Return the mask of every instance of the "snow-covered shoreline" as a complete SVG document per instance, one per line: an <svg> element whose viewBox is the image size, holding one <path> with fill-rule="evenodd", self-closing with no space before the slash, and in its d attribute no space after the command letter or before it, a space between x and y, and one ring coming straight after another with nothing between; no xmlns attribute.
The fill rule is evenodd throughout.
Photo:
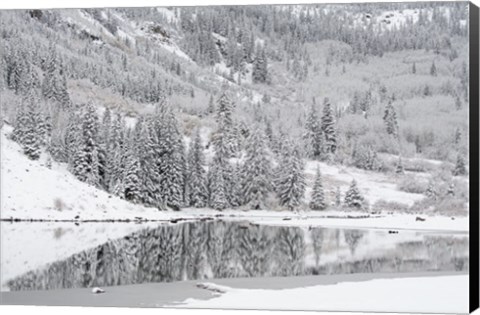
<svg viewBox="0 0 480 315"><path fill-rule="evenodd" d="M31 161L22 152L17 143L6 138L10 128L2 127L1 144L2 161L1 166L1 203L0 220L9 222L24 221L68 222L161 222L209 219L246 220L253 223L275 225L302 226L344 227L386 229L401 229L466 232L469 228L469 217L454 217L399 213L393 214L389 212L373 214L359 211L348 212L335 210L293 212L289 211L257 210L242 211L238 209L219 211L207 208L202 209L188 208L177 211L163 211L128 202L118 197L79 181L68 171L63 164L53 163L51 169L46 168L45 153L39 161Z"/></svg>
<svg viewBox="0 0 480 315"><path fill-rule="evenodd" d="M319 285L279 290L234 288L213 283L206 283L202 286L213 292L213 298L207 300L190 298L175 306L191 308L252 309L306 310L315 311L323 310L327 311L348 311L354 309L361 312L413 312L444 313L468 313L468 275L448 275L436 277L422 277L379 279L357 282L344 281L335 284ZM348 297L348 302L341 298ZM440 286L443 290L437 290Z"/></svg>
<svg viewBox="0 0 480 315"><path fill-rule="evenodd" d="M402 312L468 313L468 275L455 273L423 272L425 273L329 275L301 277L247 278L213 279L206 283L199 281L187 281L154 283L109 287L104 288L107 293L99 295L91 294L91 288L31 291L2 292L2 298L7 304L36 305L42 304L55 305L141 307L195 308L252 309L279 309L285 306L289 309L338 311L351 309L368 311L383 310ZM209 289L220 289L225 293L215 292ZM347 304L345 296L349 297Z"/></svg>

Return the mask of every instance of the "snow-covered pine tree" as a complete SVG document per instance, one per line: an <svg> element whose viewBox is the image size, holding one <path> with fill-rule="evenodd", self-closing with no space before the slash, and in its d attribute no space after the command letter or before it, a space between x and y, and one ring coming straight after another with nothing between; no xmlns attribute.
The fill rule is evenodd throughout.
<svg viewBox="0 0 480 315"><path fill-rule="evenodd" d="M412 65L412 74L416 74L416 64L415 61Z"/></svg>
<svg viewBox="0 0 480 315"><path fill-rule="evenodd" d="M99 170L100 170L99 155L98 150L98 146L94 146L93 148L91 166L91 171L88 173L86 182L91 185L96 187L100 187L100 184L101 180Z"/></svg>
<svg viewBox="0 0 480 315"><path fill-rule="evenodd" d="M314 104L312 104L310 111L308 114L306 123L305 128L306 130L304 136L306 151L308 157L314 159L318 159L322 158L322 152L324 144L324 137L319 118L316 108Z"/></svg>
<svg viewBox="0 0 480 315"><path fill-rule="evenodd" d="M183 203L184 198L183 194L184 190L184 155L185 151L182 137L179 130L177 120L171 108L166 108L164 113L157 119L157 133L160 155L158 164L160 176L160 194L164 197L165 206L173 208L175 210L179 210Z"/></svg>
<svg viewBox="0 0 480 315"><path fill-rule="evenodd" d="M272 190L271 173L271 166L268 158L263 136L259 128L253 131L252 131L247 143L245 160L242 172L242 191L245 205L246 203L253 209L260 209L264 208L267 195Z"/></svg>
<svg viewBox="0 0 480 315"><path fill-rule="evenodd" d="M220 96L217 102L217 113L216 115L217 127L218 125L216 135L213 141L214 146L222 150L227 154L226 157L228 158L238 150L238 140L234 133L234 125L232 116L233 114L233 105L225 90ZM223 148L219 148L220 145Z"/></svg>
<svg viewBox="0 0 480 315"><path fill-rule="evenodd" d="M205 159L199 130L197 130L194 138L190 145L188 156L188 172L187 181L190 205L197 208L201 208L207 206L208 196L208 191L206 174L205 167Z"/></svg>
<svg viewBox="0 0 480 315"><path fill-rule="evenodd" d="M138 151L140 164L141 184L142 184L141 191L142 201L145 205L156 207L160 209L163 207L163 195L161 195L159 190L160 184L160 172L158 167L159 153L157 134L154 128L154 123L153 118L149 118L143 123L139 138L138 139Z"/></svg>
<svg viewBox="0 0 480 315"><path fill-rule="evenodd" d="M261 45L257 45L255 58L254 60L252 72L252 79L254 83L266 83L268 79L268 65L265 51L265 47Z"/></svg>
<svg viewBox="0 0 480 315"><path fill-rule="evenodd" d="M142 199L142 195L141 175L140 162L137 153L133 147L129 150L126 160L125 176L123 180L123 198L134 203L139 203Z"/></svg>
<svg viewBox="0 0 480 315"><path fill-rule="evenodd" d="M359 189L358 188L356 180L352 180L351 184L345 195L344 204L348 207L361 209L364 205L364 198L361 194Z"/></svg>
<svg viewBox="0 0 480 315"><path fill-rule="evenodd" d="M40 156L40 147L43 141L38 129L38 125L40 118L38 110L38 99L33 90L23 99L26 101L24 116L25 114L25 119L21 121L25 124L22 128L23 130L23 134L21 138L21 143L23 150L24 154L29 158L33 160L37 160Z"/></svg>
<svg viewBox="0 0 480 315"><path fill-rule="evenodd" d="M335 154L337 147L337 136L335 126L334 114L329 99L325 97L323 111L323 115L321 119L321 128L323 132L325 139L324 146L327 153Z"/></svg>
<svg viewBox="0 0 480 315"><path fill-rule="evenodd" d="M302 200L304 197L306 184L304 172L304 166L299 152L297 148L294 148L285 160L279 179L276 182L276 189L281 205L285 206L290 210L295 210L300 205Z"/></svg>
<svg viewBox="0 0 480 315"><path fill-rule="evenodd" d="M47 99L55 99L55 81L58 74L57 69L58 71L58 65L57 54L55 45L52 41L49 45L49 49L48 58L45 63L44 78L42 84L42 92L43 96Z"/></svg>
<svg viewBox="0 0 480 315"><path fill-rule="evenodd" d="M224 178L224 164L220 163L220 164L215 163L215 164L210 166L209 176L210 198L210 205L213 209L218 210L224 210L229 206L227 198L226 186ZM214 161L216 160L214 157Z"/></svg>
<svg viewBox="0 0 480 315"><path fill-rule="evenodd" d="M215 151L215 154L212 160L208 173L209 202L210 206L211 207L216 210L222 210L226 209L229 205L227 197L227 185L225 182L225 171L226 165L228 161L225 157L224 152L220 151Z"/></svg>
<svg viewBox="0 0 480 315"><path fill-rule="evenodd" d="M465 161L462 154L458 154L454 170L453 171L453 175L456 176L460 176L465 175L467 174L467 170Z"/></svg>
<svg viewBox="0 0 480 315"><path fill-rule="evenodd" d="M388 134L394 136L396 139L398 136L398 125L395 108L393 107L392 100L389 100L389 101L385 108L383 119L385 123L387 132Z"/></svg>
<svg viewBox="0 0 480 315"><path fill-rule="evenodd" d="M43 108L42 112L39 115L38 123L37 125L38 133L41 139L41 145L45 145L48 143L51 136L52 128L50 113L49 114L48 108Z"/></svg>
<svg viewBox="0 0 480 315"><path fill-rule="evenodd" d="M317 167L315 178L312 191L310 204L309 205L311 210L324 210L327 206L327 204L325 200L325 196L320 169L321 168Z"/></svg>
<svg viewBox="0 0 480 315"><path fill-rule="evenodd" d="M123 117L119 114L117 114L110 125L109 138L107 144L105 170L109 181L108 184L108 191L121 196L123 190L121 186L124 175L123 173L125 165L125 133Z"/></svg>
<svg viewBox="0 0 480 315"><path fill-rule="evenodd" d="M70 96L68 92L67 84L66 75L64 68L61 63L60 63L58 67L58 74L56 74L54 82L54 97L61 105L63 109L69 108L71 104Z"/></svg>
<svg viewBox="0 0 480 315"><path fill-rule="evenodd" d="M26 114L26 105L28 100L25 96L24 99L17 105L15 115L15 119L13 125L13 130L11 134L11 139L21 144L23 143L25 134L27 131L28 122L28 118Z"/></svg>
<svg viewBox="0 0 480 315"><path fill-rule="evenodd" d="M78 179L85 182L90 179L90 183L97 186L100 184L91 182L95 177L95 175L99 170L94 167L98 167L98 162L96 165L94 161L98 161L98 157L94 157L94 155L98 154L98 139L97 141L98 133L98 117L94 106L89 103L86 107L82 118L81 129L78 135L77 150L76 148L73 164L73 173Z"/></svg>
<svg viewBox="0 0 480 315"><path fill-rule="evenodd" d="M98 144L99 158L99 170L101 185L105 190L109 191L110 175L110 170L109 168L110 164L108 159L111 157L109 153L109 143L110 139L109 135L111 127L111 111L107 106L104 113L103 112L102 122L99 128L99 135L98 139L99 145Z"/></svg>

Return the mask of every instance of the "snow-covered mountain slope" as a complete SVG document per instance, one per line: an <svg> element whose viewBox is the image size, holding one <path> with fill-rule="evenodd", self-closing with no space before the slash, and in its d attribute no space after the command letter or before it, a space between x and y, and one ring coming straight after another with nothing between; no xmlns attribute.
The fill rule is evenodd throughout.
<svg viewBox="0 0 480 315"><path fill-rule="evenodd" d="M8 126L3 126L1 134L1 219L11 218L57 220L72 220L133 219L137 217L154 216L159 210L132 204L106 192L95 188L85 183L81 182L65 169L65 165L53 163L51 170L45 166L46 160L46 153L40 161L31 161L23 154L21 148L14 142L7 138Z"/></svg>

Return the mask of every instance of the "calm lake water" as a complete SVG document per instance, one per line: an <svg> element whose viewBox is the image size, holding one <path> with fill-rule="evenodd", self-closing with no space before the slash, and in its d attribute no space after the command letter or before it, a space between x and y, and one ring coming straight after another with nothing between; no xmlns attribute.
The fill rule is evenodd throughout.
<svg viewBox="0 0 480 315"><path fill-rule="evenodd" d="M11 290L35 290L108 286L216 278L290 276L329 274L424 272L433 271L469 271L469 249L468 234L409 231L390 232L386 230L368 230L271 226L229 221L199 221L149 227L89 249L80 252L9 280L5 285Z"/></svg>

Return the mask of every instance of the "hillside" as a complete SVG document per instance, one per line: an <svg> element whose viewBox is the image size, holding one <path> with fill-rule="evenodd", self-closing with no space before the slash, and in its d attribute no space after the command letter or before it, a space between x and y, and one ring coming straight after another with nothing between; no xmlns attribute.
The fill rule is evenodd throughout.
<svg viewBox="0 0 480 315"><path fill-rule="evenodd" d="M465 3L442 3L362 5L310 5L239 7L35 10L0 12L2 47L0 61L5 70L0 77L2 128L2 173L8 182L6 198L2 198L2 218L73 219L162 219L192 215L197 211L207 215L219 214L214 210L263 212L267 217L283 210L282 217L319 209L312 216L325 216L328 211L339 213L433 215L461 217L468 215L468 62L467 11ZM47 158L52 160L52 169L46 168ZM316 198L311 193L318 181Z"/></svg>

